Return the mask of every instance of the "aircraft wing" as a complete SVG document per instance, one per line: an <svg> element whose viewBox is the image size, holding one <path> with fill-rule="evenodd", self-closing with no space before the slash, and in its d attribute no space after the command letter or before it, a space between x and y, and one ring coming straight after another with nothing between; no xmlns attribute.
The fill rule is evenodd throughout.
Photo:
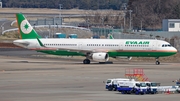
<svg viewBox="0 0 180 101"><path fill-rule="evenodd" d="M84 53L91 52L89 53L100 52L106 52L106 53L110 50L104 49L96 49L92 50L84 49L73 49L61 48L47 47L42 47L40 48L33 48L30 50L39 50L37 51L46 50L55 50L53 51L63 50L71 52L79 52Z"/></svg>

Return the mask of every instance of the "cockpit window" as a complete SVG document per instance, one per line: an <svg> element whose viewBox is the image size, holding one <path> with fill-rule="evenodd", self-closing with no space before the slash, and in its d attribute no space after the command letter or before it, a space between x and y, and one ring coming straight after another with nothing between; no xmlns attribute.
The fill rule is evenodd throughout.
<svg viewBox="0 0 180 101"><path fill-rule="evenodd" d="M168 47L172 47L169 43Z"/></svg>
<svg viewBox="0 0 180 101"><path fill-rule="evenodd" d="M173 47L169 44L163 44L162 47Z"/></svg>

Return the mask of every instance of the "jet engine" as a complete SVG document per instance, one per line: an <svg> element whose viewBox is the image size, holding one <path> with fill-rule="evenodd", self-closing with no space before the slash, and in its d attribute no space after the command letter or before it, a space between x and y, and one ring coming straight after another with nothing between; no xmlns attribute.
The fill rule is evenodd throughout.
<svg viewBox="0 0 180 101"><path fill-rule="evenodd" d="M95 61L100 62L105 62L109 60L109 55L106 53L101 52L97 53L92 53L92 54L91 58Z"/></svg>

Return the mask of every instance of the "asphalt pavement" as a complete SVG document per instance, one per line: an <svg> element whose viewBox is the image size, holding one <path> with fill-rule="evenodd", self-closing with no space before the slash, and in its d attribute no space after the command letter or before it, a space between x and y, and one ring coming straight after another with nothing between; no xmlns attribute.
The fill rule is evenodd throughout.
<svg viewBox="0 0 180 101"><path fill-rule="evenodd" d="M93 62L88 65L82 64L82 60L78 59L76 60L72 59L56 58L34 58L38 55L43 55L45 54L40 54L34 51L20 49L1 49L0 52L0 101L179 101L179 94L166 94L144 95L124 95L114 91L106 91L104 81L109 78L115 78L119 77L121 78L125 77L125 69L132 68L140 68L144 69L145 74L149 79L150 81L154 81L159 82L163 85L175 85L172 80L180 78L180 74L179 72L180 68L180 63L161 63L161 65L154 65L154 62L132 62L134 61L127 62L117 61L112 64L98 64L97 62Z"/></svg>

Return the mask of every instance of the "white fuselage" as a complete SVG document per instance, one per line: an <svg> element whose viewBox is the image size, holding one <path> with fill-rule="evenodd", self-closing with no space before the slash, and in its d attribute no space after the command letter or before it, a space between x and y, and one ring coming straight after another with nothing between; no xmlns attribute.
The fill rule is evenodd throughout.
<svg viewBox="0 0 180 101"><path fill-rule="evenodd" d="M168 42L160 40L156 40L152 39L153 40L137 39L99 39L40 39L44 46L52 48L64 49L71 50L77 50L82 51L80 50L87 51L95 52L97 51L106 52L111 51L122 50L133 50L135 51L142 50L140 51L145 50L168 51L173 51L177 52L177 50L168 43ZM40 44L38 43L37 39L25 39L21 40L15 40L13 43L17 45L25 48L32 49L41 48Z"/></svg>

